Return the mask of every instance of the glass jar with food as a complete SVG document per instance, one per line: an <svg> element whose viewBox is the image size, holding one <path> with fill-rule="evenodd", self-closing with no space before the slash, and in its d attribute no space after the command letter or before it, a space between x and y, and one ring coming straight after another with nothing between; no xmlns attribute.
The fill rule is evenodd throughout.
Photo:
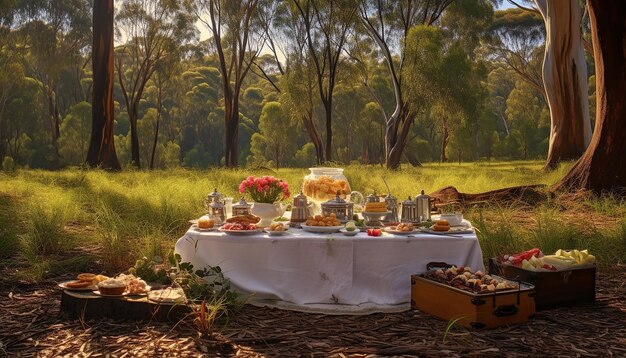
<svg viewBox="0 0 626 358"><path fill-rule="evenodd" d="M321 167L319 168L310 168L310 174L304 177L302 192L308 197L310 201L318 204L335 198L338 193L339 197L347 201L351 192L349 183L343 172L344 168L331 168Z"/></svg>

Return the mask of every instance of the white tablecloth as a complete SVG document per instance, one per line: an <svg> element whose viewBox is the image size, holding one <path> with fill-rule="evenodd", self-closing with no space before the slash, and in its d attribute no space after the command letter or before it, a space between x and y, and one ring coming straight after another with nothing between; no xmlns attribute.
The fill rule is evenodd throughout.
<svg viewBox="0 0 626 358"><path fill-rule="evenodd" d="M191 229L176 243L175 251L181 255L183 261L191 262L196 269L208 266L220 266L235 288L248 293L253 293L256 299L278 299L302 305L315 303L328 304L336 303L354 305L369 303L380 305L394 305L410 302L410 275L425 271L427 262L438 261L467 266L484 271L483 257L479 243L475 234L460 235L455 237L421 234L416 234L408 237L385 234L380 237L369 237L363 232L354 237L346 237L341 234L314 234L291 228L289 235L277 237L261 234L249 236L229 236L220 232L198 232Z"/></svg>

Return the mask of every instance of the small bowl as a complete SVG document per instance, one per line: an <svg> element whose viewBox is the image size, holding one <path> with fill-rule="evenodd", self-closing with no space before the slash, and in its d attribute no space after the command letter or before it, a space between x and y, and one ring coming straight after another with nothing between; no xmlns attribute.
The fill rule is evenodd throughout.
<svg viewBox="0 0 626 358"><path fill-rule="evenodd" d="M341 231L344 236L353 237L351 236L356 236L359 231L358 230L350 231L344 230L346 231L342 230Z"/></svg>
<svg viewBox="0 0 626 358"><path fill-rule="evenodd" d="M463 215L461 214L441 214L439 219L442 220L447 220L451 227L452 226L461 226L463 223Z"/></svg>

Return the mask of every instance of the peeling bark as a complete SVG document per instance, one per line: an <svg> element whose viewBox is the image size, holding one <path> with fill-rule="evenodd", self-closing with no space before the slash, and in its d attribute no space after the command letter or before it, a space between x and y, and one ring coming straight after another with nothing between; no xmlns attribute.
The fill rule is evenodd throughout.
<svg viewBox="0 0 626 358"><path fill-rule="evenodd" d="M624 153L626 153L626 1L589 0L589 10L593 41L596 75L596 121L594 133L589 147L566 176L558 183L553 186L552 190L576 190L580 189L591 190L597 193L626 188L626 165L624 165Z"/></svg>
<svg viewBox="0 0 626 358"><path fill-rule="evenodd" d="M551 118L551 127L546 165L547 170L553 168L562 160L570 160L579 158L591 140L591 124L589 114L587 72L581 29L581 12L579 0L534 0L538 7L545 21L546 29L546 37L545 54L543 66L543 80Z"/></svg>

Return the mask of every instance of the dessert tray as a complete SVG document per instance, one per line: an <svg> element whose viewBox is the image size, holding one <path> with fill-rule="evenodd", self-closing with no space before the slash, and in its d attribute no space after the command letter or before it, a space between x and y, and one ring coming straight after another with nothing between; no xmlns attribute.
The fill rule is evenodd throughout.
<svg viewBox="0 0 626 358"><path fill-rule="evenodd" d="M338 232L345 227L343 226L315 226L301 225L301 228L305 231L313 233L334 233Z"/></svg>

